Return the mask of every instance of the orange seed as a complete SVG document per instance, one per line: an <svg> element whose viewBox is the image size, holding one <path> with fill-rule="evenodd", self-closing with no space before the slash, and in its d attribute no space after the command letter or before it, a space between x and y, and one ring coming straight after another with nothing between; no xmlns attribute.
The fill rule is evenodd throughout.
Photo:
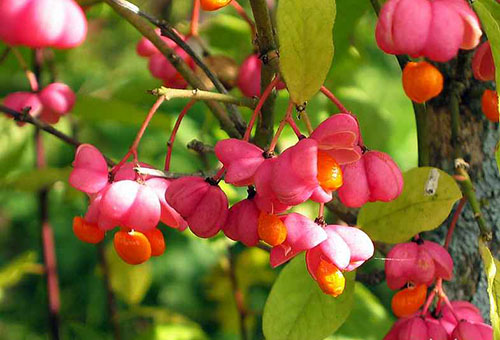
<svg viewBox="0 0 500 340"><path fill-rule="evenodd" d="M274 247L283 243L287 236L287 230L285 225L278 216L261 212L259 216L258 223L258 232L259 238Z"/></svg>
<svg viewBox="0 0 500 340"><path fill-rule="evenodd" d="M73 220L73 231L77 238L84 242L94 244L101 242L104 238L105 233L94 224L88 223L81 217L75 216Z"/></svg>
<svg viewBox="0 0 500 340"><path fill-rule="evenodd" d="M427 294L427 287L424 283L415 287L411 287L403 289L396 293L393 297L391 302L391 306L394 314L398 317L404 317L409 316L417 312L420 308L425 302Z"/></svg>
<svg viewBox="0 0 500 340"><path fill-rule="evenodd" d="M154 228L153 230L143 233L147 238L151 246L151 255L154 256L159 256L163 254L166 248L165 241L163 234L158 228Z"/></svg>
<svg viewBox="0 0 500 340"><path fill-rule="evenodd" d="M316 278L319 286L325 294L327 294L336 297L342 294L345 288L345 279L341 271L333 264L323 259L321 259L320 263L316 271Z"/></svg>
<svg viewBox="0 0 500 340"><path fill-rule="evenodd" d="M317 174L317 178L320 185L324 190L329 191L333 191L341 187L343 183L343 177L341 168L334 158L327 153L323 151L318 151L317 166L318 171Z"/></svg>
<svg viewBox="0 0 500 340"><path fill-rule="evenodd" d="M435 66L425 61L420 62L408 62L404 68L402 76L403 87L406 94L411 100L417 103L422 103L439 95L443 88L443 77L440 71Z"/></svg>
<svg viewBox="0 0 500 340"><path fill-rule="evenodd" d="M151 246L146 236L142 233L134 230L129 231L121 230L116 232L114 236L114 247L117 253L126 263L136 265L144 262L148 260L151 256L152 251Z"/></svg>

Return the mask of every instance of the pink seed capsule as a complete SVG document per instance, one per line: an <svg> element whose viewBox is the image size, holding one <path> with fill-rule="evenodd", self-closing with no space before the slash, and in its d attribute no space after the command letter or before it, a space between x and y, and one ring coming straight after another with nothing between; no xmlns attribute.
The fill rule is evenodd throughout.
<svg viewBox="0 0 500 340"><path fill-rule="evenodd" d="M165 196L167 203L181 215L186 221L191 231L196 235L203 238L208 238L217 234L225 223L228 215L228 201L226 195L217 184L213 183L210 178L206 180L200 177L189 176L173 180L167 189Z"/></svg>
<svg viewBox="0 0 500 340"><path fill-rule="evenodd" d="M85 39L87 32L87 21L84 13L80 6L73 0L61 0L57 1L49 0L1 0L0 5L0 39L10 45L21 45L36 48L52 47L59 48L72 48L81 44Z"/></svg>
<svg viewBox="0 0 500 340"><path fill-rule="evenodd" d="M22 110L30 107L29 114L34 117L38 117L42 110L42 104L37 94L29 92L15 92L8 95L4 100L3 104L7 107L11 109L19 112L24 111ZM20 126L24 125L26 123L20 122L16 123ZM10 114L6 116L11 117Z"/></svg>

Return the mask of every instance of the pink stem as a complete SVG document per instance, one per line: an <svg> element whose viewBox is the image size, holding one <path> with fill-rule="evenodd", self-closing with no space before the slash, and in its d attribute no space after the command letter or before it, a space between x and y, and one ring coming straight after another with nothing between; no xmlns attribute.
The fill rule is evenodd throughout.
<svg viewBox="0 0 500 340"><path fill-rule="evenodd" d="M461 319L459 317L456 313L447 296L446 296L443 291L444 296L443 294L442 299L444 302L449 308L452 314L458 323Z"/></svg>
<svg viewBox="0 0 500 340"><path fill-rule="evenodd" d="M264 91L253 113L248 126L245 132L245 134L243 138L244 141L248 141L250 139L250 135L254 124L257 117L265 101L270 94L274 87L278 84L279 80L279 76L276 76L273 80Z"/></svg>
<svg viewBox="0 0 500 340"><path fill-rule="evenodd" d="M440 298L449 308L452 314L458 323L459 321L460 323L460 319L456 313L444 290L442 286L442 282L443 282L442 278L439 278L436 284L436 288L438 292L438 294Z"/></svg>
<svg viewBox="0 0 500 340"><path fill-rule="evenodd" d="M192 36L197 37L198 35L199 29L198 31L199 26L200 6L200 0L194 0L193 3L193 7L191 21L190 32L189 36Z"/></svg>
<svg viewBox="0 0 500 340"><path fill-rule="evenodd" d="M164 167L165 171L169 171L170 167L170 163L172 152L173 146L176 136L177 132L184 117L192 106L196 103L196 100L192 100L188 102L188 103L183 109L179 115L177 119L173 129L171 133L171 135L167 143L167 153L165 161L165 165Z"/></svg>
<svg viewBox="0 0 500 340"><path fill-rule="evenodd" d="M335 95L324 86L321 87L321 92L333 102L338 108L342 113L350 113L347 109L335 96Z"/></svg>
<svg viewBox="0 0 500 340"><path fill-rule="evenodd" d="M114 175L129 158L133 154L135 164L138 163L137 150L139 143L142 138L144 133L152 118L158 109L165 99L165 96L160 96L154 104L148 113L137 134L134 140L132 145L129 150L119 163L112 168L111 173Z"/></svg>
<svg viewBox="0 0 500 340"><path fill-rule="evenodd" d="M438 316L441 310L442 304L442 299L443 298L439 297L437 303L436 302L436 307L435 311Z"/></svg>
<svg viewBox="0 0 500 340"><path fill-rule="evenodd" d="M56 258L53 232L51 226L48 221L45 221L42 226L42 239L44 250L44 257L47 279L47 287L49 294L49 307L52 314L59 314L60 306L60 301L58 280Z"/></svg>
<svg viewBox="0 0 500 340"><path fill-rule="evenodd" d="M290 99L289 103L285 116L281 121L279 126L271 142L268 152L271 153L273 152L276 146L278 140L284 128L284 127L288 122L289 117L291 117L291 115L293 108L293 103Z"/></svg>
<svg viewBox="0 0 500 340"><path fill-rule="evenodd" d="M422 316L425 316L430 306L433 301L436 294L436 290L434 289L428 297L422 311Z"/></svg>
<svg viewBox="0 0 500 340"><path fill-rule="evenodd" d="M458 220L460 216L462 210L467 200L464 196L460 201L455 211L449 228L447 234L444 246L444 247L447 251L451 242L452 236Z"/></svg>
<svg viewBox="0 0 500 340"><path fill-rule="evenodd" d="M244 9L241 6L236 0L232 0L231 3L231 4L233 7L238 13L242 18L242 19L246 21L250 27L252 34L252 41L256 35L256 31L255 24L246 13Z"/></svg>
<svg viewBox="0 0 500 340"><path fill-rule="evenodd" d="M223 165L223 167L211 178L215 181L219 181L222 176L225 172L226 170Z"/></svg>
<svg viewBox="0 0 500 340"><path fill-rule="evenodd" d="M296 124L292 116L290 114L290 116L286 118L287 122L293 130L296 135L299 139L303 137L302 132L301 134L300 130Z"/></svg>
<svg viewBox="0 0 500 340"><path fill-rule="evenodd" d="M319 206L318 218L320 218L320 219L324 217L324 208L325 204L324 203L320 203Z"/></svg>

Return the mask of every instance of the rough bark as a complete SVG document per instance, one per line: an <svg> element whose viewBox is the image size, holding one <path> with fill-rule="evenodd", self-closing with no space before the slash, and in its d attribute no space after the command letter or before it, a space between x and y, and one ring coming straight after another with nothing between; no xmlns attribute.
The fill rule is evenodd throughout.
<svg viewBox="0 0 500 340"><path fill-rule="evenodd" d="M446 87L440 101L431 101L427 108L427 121L430 164L453 174L454 170L454 159L458 154L470 164L469 174L475 186L478 199L481 203L481 210L488 224L493 228L493 239L491 243L491 249L494 255L498 258L500 248L498 242L499 237L500 205L500 177L495 158L495 147L499 139L498 125L488 121L481 112L480 99L486 84L475 81L470 74L470 67L464 67L470 60L470 53L461 53L457 60L449 64L442 70L446 78ZM485 319L489 319L489 303L486 289L487 285L480 256L478 250L478 241L479 231L471 207L466 205L460 216L450 247L450 252L454 260L454 279L445 285L447 292L451 298L471 301L482 310ZM452 140L451 117L448 101L456 86L460 87L460 126L457 140ZM423 236L438 241L442 241L447 231L445 226Z"/></svg>

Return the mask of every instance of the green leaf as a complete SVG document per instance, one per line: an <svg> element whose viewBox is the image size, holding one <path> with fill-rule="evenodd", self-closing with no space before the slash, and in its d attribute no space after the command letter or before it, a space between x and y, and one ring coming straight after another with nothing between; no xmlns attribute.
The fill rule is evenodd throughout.
<svg viewBox="0 0 500 340"><path fill-rule="evenodd" d="M346 288L342 295L336 298L323 293L307 271L303 255L299 255L284 268L273 286L265 305L263 319L263 331L267 340L300 340L304 339L313 340L321 340L334 332L342 325L349 315L353 306L355 272L346 273Z"/></svg>
<svg viewBox="0 0 500 340"><path fill-rule="evenodd" d="M22 279L24 275L32 273L43 273L43 265L36 263L37 257L36 252L32 251L29 251L19 256L7 264L0 268L0 289L4 289L12 286L18 283Z"/></svg>
<svg viewBox="0 0 500 340"><path fill-rule="evenodd" d="M89 96L79 96L72 113L76 115L83 120L96 123L99 123L106 120L126 124L137 126L141 124L147 115L147 110L127 102L114 99L105 99ZM157 113L150 123L150 127L167 128L170 126L170 119L164 115ZM154 102L154 98L151 96L151 106Z"/></svg>
<svg viewBox="0 0 500 340"><path fill-rule="evenodd" d="M207 340L208 338L202 330L200 326L194 323L188 324L174 324L156 325L154 333L154 338L152 339L159 340Z"/></svg>
<svg viewBox="0 0 500 340"><path fill-rule="evenodd" d="M496 65L496 83L498 84L500 80L500 4L495 0L476 0L473 4L476 11L481 21L484 30L490 42L495 65ZM499 101L499 111L500 109L500 99Z"/></svg>
<svg viewBox="0 0 500 340"><path fill-rule="evenodd" d="M21 191L34 192L51 185L59 181L63 181L66 182L72 169L68 167L66 168L48 168L26 171L22 172L18 172L4 179L0 180L0 186L3 188L10 188Z"/></svg>
<svg viewBox="0 0 500 340"><path fill-rule="evenodd" d="M335 0L286 0L279 2L277 14L277 26L280 39L280 67L292 99L296 103L301 104L308 100L319 91L325 80L333 59L334 50L333 41L333 28L336 12Z"/></svg>
<svg viewBox="0 0 500 340"><path fill-rule="evenodd" d="M27 127L19 127L14 120L2 117L0 119L0 175L4 175L17 167L23 158L23 153L26 153L27 145L33 133L31 128Z"/></svg>
<svg viewBox="0 0 500 340"><path fill-rule="evenodd" d="M149 261L139 265L130 265L124 262L116 253L111 243L108 245L105 254L109 269L109 272L112 290L126 302L131 305L138 304L144 297L151 285L152 279L152 271L151 264Z"/></svg>
<svg viewBox="0 0 500 340"><path fill-rule="evenodd" d="M369 235L372 240L390 243L399 243L407 240L418 233L435 229L447 218L455 202L463 196L455 180L448 174L438 169L429 167L421 167L412 169L403 174L404 182L403 192L395 201L367 203L362 207L358 216L358 225ZM429 189L434 189L433 193L425 191Z"/></svg>
<svg viewBox="0 0 500 340"><path fill-rule="evenodd" d="M354 307L349 317L334 335L328 338L330 340L380 340L382 335L386 334L392 326L395 320L385 308L374 294L361 283L356 282L355 286L354 301Z"/></svg>
<svg viewBox="0 0 500 340"><path fill-rule="evenodd" d="M500 303L500 261L494 258L485 243L480 238L479 243L479 249L484 262L484 266L488 284L488 291L490 302L490 316L494 334L494 340L500 340L500 309L499 311Z"/></svg>

